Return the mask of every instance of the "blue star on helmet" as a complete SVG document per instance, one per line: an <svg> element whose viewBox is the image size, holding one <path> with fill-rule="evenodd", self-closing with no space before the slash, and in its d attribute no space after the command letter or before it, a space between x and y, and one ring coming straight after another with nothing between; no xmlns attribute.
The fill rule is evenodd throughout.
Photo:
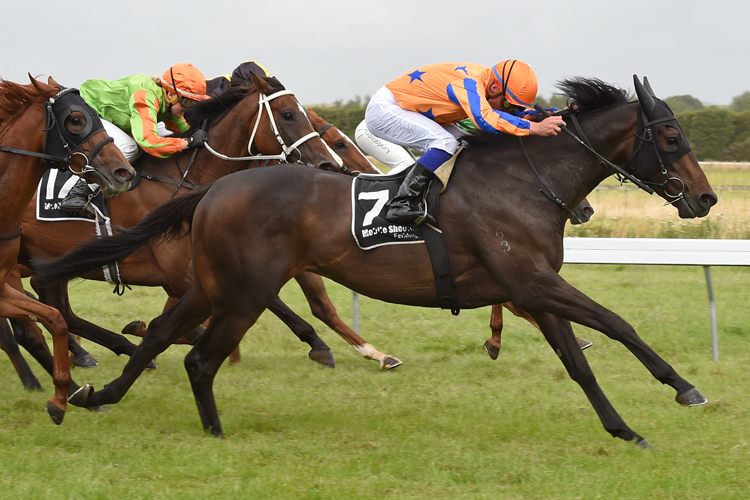
<svg viewBox="0 0 750 500"><path fill-rule="evenodd" d="M407 75L411 78L411 79L409 83L413 83L416 80L422 81L421 76L425 74L426 73L418 70L415 70L415 71Z"/></svg>
<svg viewBox="0 0 750 500"><path fill-rule="evenodd" d="M429 110L422 112L424 111L419 111L420 114L427 117L431 119L435 119L435 115L434 115L431 107Z"/></svg>
<svg viewBox="0 0 750 500"><path fill-rule="evenodd" d="M467 66L458 66L453 70L456 71L462 71L468 76Z"/></svg>

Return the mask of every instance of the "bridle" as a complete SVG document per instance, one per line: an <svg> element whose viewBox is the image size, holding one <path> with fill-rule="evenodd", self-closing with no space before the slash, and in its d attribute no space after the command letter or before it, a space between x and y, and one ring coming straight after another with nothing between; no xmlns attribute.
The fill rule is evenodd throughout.
<svg viewBox="0 0 750 500"><path fill-rule="evenodd" d="M297 147L309 140L320 136L319 133L314 131L307 134L288 146L281 136L272 111L270 103L273 99L286 95L294 96L293 92L289 90L282 90L270 95L266 95L259 92L258 110L257 117L251 136L248 143L247 149L250 156L238 157L232 157L224 155L216 151L207 143L204 144L205 148L214 155L225 160L236 161L266 160L277 161L281 163L289 163L289 157L295 152L299 155L299 159L295 163L302 164L302 154ZM252 152L254 142L264 110L268 113L270 123L275 136L282 149L281 153L277 155L254 155Z"/></svg>
<svg viewBox="0 0 750 500"><path fill-rule="evenodd" d="M661 101L662 106L658 111L665 116L655 117L656 109L656 99L645 76L643 84L634 76L636 90L639 100L639 115L635 133L636 141L634 145L634 151L627 165L623 168L609 161L593 149L579 124L575 113L569 114L578 135L565 127L560 128L597 157L599 163L622 183L629 181L649 194L653 194L654 190L651 186L662 188L665 195L670 198L664 205L677 203L684 198L685 184L679 177L670 176L667 170L663 156L665 156L669 165L691 151L689 144L678 124L677 119L667 105ZM640 180L629 171L631 166L637 166L635 162L642 146L647 143L651 143L660 168L661 174L665 176L664 182L659 183ZM679 148L673 152L666 152L661 150L656 143L658 129L667 123L679 130L683 140ZM543 194L568 212L573 212L547 185L536 170L521 140L521 146L535 173L544 187ZM681 186L678 194L674 195L667 193L666 188L671 181L676 181ZM536 109L545 117L550 116L548 112L537 105ZM657 125L656 132L652 129Z"/></svg>
<svg viewBox="0 0 750 500"><path fill-rule="evenodd" d="M664 205L673 204L683 200L686 186L683 180L678 177L669 175L666 165L670 165L692 150L672 111L667 104L655 97L646 77L644 77L643 84L634 76L636 91L639 98L639 113L637 129L634 135L636 139L632 156L629 162L628 167L635 162L644 145L651 144L661 172L665 179L662 183L642 181L647 185L661 188L665 196L669 198ZM659 129L668 124L679 131L682 138L681 144L675 151L669 152L661 150L656 142ZM674 195L667 192L667 185L671 182L676 182L680 191ZM657 101L661 104L657 109Z"/></svg>
<svg viewBox="0 0 750 500"><path fill-rule="evenodd" d="M0 151L39 158L43 159L49 168L56 168L62 170L68 169L75 175L82 177L87 173L94 172L95 168L91 166L91 162L106 144L113 142L113 138L108 136L98 143L88 155L81 150L82 145L86 143L90 137L104 129L101 120L97 114L80 96L78 89L57 87L61 89L56 95L45 100L45 144L43 153L24 150L0 145ZM64 123L67 117L74 111L80 111L86 118L86 126L80 134L74 134L65 128ZM83 157L86 165L77 172L71 165L73 158L78 155Z"/></svg>

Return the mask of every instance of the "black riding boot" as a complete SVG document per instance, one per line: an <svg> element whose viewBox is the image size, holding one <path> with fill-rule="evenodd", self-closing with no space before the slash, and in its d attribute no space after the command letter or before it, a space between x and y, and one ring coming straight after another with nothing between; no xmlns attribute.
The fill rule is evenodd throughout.
<svg viewBox="0 0 750 500"><path fill-rule="evenodd" d="M62 201L60 207L63 210L83 215L89 200L89 196L93 193L84 179L79 179L76 183L70 190L66 197Z"/></svg>
<svg viewBox="0 0 750 500"><path fill-rule="evenodd" d="M385 218L390 222L400 224L415 222L419 224L423 222L426 215L424 208L420 207L421 203L422 193L433 177L434 174L429 170L419 163L416 163L409 172L400 186L396 196L389 203L389 207Z"/></svg>

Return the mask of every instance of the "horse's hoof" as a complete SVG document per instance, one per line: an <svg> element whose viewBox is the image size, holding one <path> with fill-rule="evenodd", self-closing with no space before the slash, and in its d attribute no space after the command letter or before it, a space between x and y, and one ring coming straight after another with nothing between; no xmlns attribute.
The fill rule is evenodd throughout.
<svg viewBox="0 0 750 500"><path fill-rule="evenodd" d="M50 418L56 425L60 425L63 421L65 414L66 410L61 409L50 400L49 400L46 407L46 413Z"/></svg>
<svg viewBox="0 0 750 500"><path fill-rule="evenodd" d="M322 365L332 368L336 368L336 363L331 350L311 350L308 354L309 358L314 361Z"/></svg>
<svg viewBox="0 0 750 500"><path fill-rule="evenodd" d="M639 438L636 443L636 446L641 449L654 449L654 447L644 438Z"/></svg>
<svg viewBox="0 0 750 500"><path fill-rule="evenodd" d="M89 395L94 389L92 385L87 384L81 387L68 397L68 403L72 405L80 407L84 407Z"/></svg>
<svg viewBox="0 0 750 500"><path fill-rule="evenodd" d="M707 399L697 388L693 387L693 388L681 394L678 394L675 399L677 402L683 406L700 406L705 404L709 401Z"/></svg>
<svg viewBox="0 0 750 500"><path fill-rule="evenodd" d="M98 362L88 352L86 354L74 357L71 361L71 364L77 367L84 368L92 368L98 366Z"/></svg>
<svg viewBox="0 0 750 500"><path fill-rule="evenodd" d="M577 341L579 346L581 350L584 350L592 346L594 344L590 341L579 337L577 337Z"/></svg>
<svg viewBox="0 0 750 500"><path fill-rule="evenodd" d="M157 369L157 365L155 361L156 360L151 360L145 368L147 370L148 370L152 371Z"/></svg>
<svg viewBox="0 0 750 500"><path fill-rule="evenodd" d="M381 361L381 370L388 370L393 369L401 365L402 365L402 361L396 358L391 356L387 356L384 360Z"/></svg>
<svg viewBox="0 0 750 500"><path fill-rule="evenodd" d="M146 323L140 320L136 320L131 322L122 329L121 333L134 336L143 337L147 327Z"/></svg>
<svg viewBox="0 0 750 500"><path fill-rule="evenodd" d="M489 342L487 341L484 345L484 349L488 354L492 360L496 360L498 358L500 349Z"/></svg>

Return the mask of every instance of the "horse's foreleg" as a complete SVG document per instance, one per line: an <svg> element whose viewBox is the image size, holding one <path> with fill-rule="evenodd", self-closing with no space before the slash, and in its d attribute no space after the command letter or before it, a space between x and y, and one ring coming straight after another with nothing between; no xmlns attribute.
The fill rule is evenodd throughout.
<svg viewBox="0 0 750 500"><path fill-rule="evenodd" d="M6 354L9 358L20 378L24 387L30 390L42 390L42 386L31 370L28 364L21 353L11 327L9 320L0 320L0 347Z"/></svg>
<svg viewBox="0 0 750 500"><path fill-rule="evenodd" d="M681 404L691 406L703 404L707 401L694 386L678 375L673 367L655 353L636 333L632 326L615 313L602 306L570 285L561 276L551 272L545 276L544 288L535 291L529 289L516 291L523 292L513 299L516 304L533 313L538 322L537 311L543 311L602 332L610 338L619 341L628 348L651 373L657 380L674 388L677 392L677 401ZM527 291L532 291L532 295L523 295Z"/></svg>
<svg viewBox="0 0 750 500"><path fill-rule="evenodd" d="M599 417L605 429L615 437L621 438L627 441L633 441L641 447L651 447L647 441L628 427L608 400L599 386L592 371L579 347L569 321L564 320L547 313L537 313L536 318L547 341L561 360L571 378L580 385Z"/></svg>
<svg viewBox="0 0 750 500"><path fill-rule="evenodd" d="M301 273L295 277L307 299L313 315L335 331L351 345L366 359L372 359L379 362L381 369L385 370L394 368L402 364L402 360L380 352L362 338L340 319L328 295L321 277L311 273Z"/></svg>
<svg viewBox="0 0 750 500"><path fill-rule="evenodd" d="M102 390L90 393L85 406L98 406L104 404L119 402L140 375L149 365L154 358L168 348L177 339L193 329L208 318L211 312L211 306L202 291L194 287L173 306L151 322L141 344L135 350L126 364L120 377L107 384Z"/></svg>
<svg viewBox="0 0 750 500"><path fill-rule="evenodd" d="M484 348L492 360L497 360L501 346L503 323L503 313L501 304L496 304L492 306L490 322L491 337L487 338L485 343Z"/></svg>
<svg viewBox="0 0 750 500"><path fill-rule="evenodd" d="M94 357L80 345L80 338L68 332L68 348L72 356L70 361L75 366L83 368L90 368L98 366L98 363Z"/></svg>
<svg viewBox="0 0 750 500"><path fill-rule="evenodd" d="M47 413L56 424L62 423L67 407L68 388L71 381L67 342L67 326L60 312L29 297L23 292L16 289L5 283L0 291L0 317L15 319L38 321L42 323L52 336L53 350L53 380L55 387L55 394L49 401L47 407Z"/></svg>

